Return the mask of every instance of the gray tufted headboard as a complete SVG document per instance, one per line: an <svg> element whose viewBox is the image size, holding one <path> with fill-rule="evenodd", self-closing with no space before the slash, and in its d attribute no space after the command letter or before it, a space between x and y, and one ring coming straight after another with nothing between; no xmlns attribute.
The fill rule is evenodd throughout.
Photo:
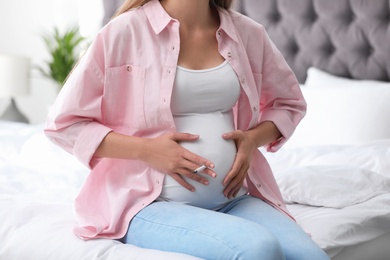
<svg viewBox="0 0 390 260"><path fill-rule="evenodd" d="M235 9L264 25L271 38L282 53L302 84L305 80L307 68L313 66L335 75L357 79L371 79L385 81L390 81L390 0L236 0Z"/></svg>

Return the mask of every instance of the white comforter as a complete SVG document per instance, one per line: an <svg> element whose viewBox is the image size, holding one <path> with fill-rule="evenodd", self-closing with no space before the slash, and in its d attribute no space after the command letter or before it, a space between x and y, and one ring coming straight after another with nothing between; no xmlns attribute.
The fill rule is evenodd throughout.
<svg viewBox="0 0 390 260"><path fill-rule="evenodd" d="M49 142L42 132L43 125L29 125L0 122L0 259L124 259L196 259L185 255L138 248L110 240L97 240L85 242L75 237L71 232L74 221L72 211L72 202L88 173L87 169L74 158ZM274 171L285 199L290 203L288 206L300 225L311 235L315 241L331 255L344 246L352 245L372 239L390 231L390 140L383 140L360 146L318 147L284 149L275 154L265 153Z"/></svg>
<svg viewBox="0 0 390 260"><path fill-rule="evenodd" d="M289 203L288 207L299 223L330 256L336 255L342 248L371 240L390 232L390 140L386 139L355 146L325 146L284 149L274 154L264 153L270 163L285 200Z"/></svg>
<svg viewBox="0 0 390 260"><path fill-rule="evenodd" d="M80 259L93 260L91 259L107 260L148 259L152 260L159 259L199 259L187 255L144 249L129 245L125 245L116 241L103 239L90 241L82 241L71 233L74 223L72 208L73 200L89 171L73 157L49 142L42 132L43 125L31 126L20 124L0 122L0 259L9 260L33 260L54 259L59 260Z"/></svg>

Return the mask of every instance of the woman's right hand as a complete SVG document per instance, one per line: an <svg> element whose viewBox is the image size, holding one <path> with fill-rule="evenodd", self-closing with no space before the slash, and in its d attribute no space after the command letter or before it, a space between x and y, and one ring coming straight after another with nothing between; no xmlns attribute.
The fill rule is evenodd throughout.
<svg viewBox="0 0 390 260"><path fill-rule="evenodd" d="M178 143L183 142L194 142L200 137L195 134L171 132L155 138L145 139L144 145L142 151L141 159L148 163L156 169L170 176L174 179L181 185L191 191L195 191L195 188L184 180L187 178L194 180L208 186L208 180L199 174L192 172L201 165L204 165L208 167L202 172L214 178L216 177L216 173L212 170L215 166L209 161L196 154L195 154L184 148Z"/></svg>

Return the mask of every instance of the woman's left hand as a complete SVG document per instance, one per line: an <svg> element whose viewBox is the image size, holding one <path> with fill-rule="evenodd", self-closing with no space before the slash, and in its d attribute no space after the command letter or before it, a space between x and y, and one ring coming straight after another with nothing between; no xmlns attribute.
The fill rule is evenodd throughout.
<svg viewBox="0 0 390 260"><path fill-rule="evenodd" d="M225 178L223 184L225 187L224 192L224 196L228 198L234 198L237 194L242 186L243 182L247 176L251 161L253 152L257 149L256 145L247 133L240 130L236 130L222 135L225 140L234 140L236 144L237 150L236 156L232 167Z"/></svg>

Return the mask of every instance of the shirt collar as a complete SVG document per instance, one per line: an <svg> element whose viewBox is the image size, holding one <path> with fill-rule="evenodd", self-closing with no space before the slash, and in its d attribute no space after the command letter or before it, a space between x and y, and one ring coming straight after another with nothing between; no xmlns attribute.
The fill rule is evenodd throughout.
<svg viewBox="0 0 390 260"><path fill-rule="evenodd" d="M227 10L222 8L218 8L219 15L220 19L220 29L222 29L230 38L236 42L238 42L238 38L237 34L236 29L232 20L232 18L230 14L230 11Z"/></svg>
<svg viewBox="0 0 390 260"><path fill-rule="evenodd" d="M174 20L165 10L162 6L159 0L151 0L143 6L144 9L150 23L155 33L158 34L165 28L166 28L171 21ZM220 28L232 39L237 42L238 40L237 33L231 17L228 10L222 8L218 8L219 15L220 19Z"/></svg>
<svg viewBox="0 0 390 260"><path fill-rule="evenodd" d="M173 20L173 18L169 16L169 15L162 6L159 0L152 0L145 4L143 7L150 23L155 33L158 34Z"/></svg>

